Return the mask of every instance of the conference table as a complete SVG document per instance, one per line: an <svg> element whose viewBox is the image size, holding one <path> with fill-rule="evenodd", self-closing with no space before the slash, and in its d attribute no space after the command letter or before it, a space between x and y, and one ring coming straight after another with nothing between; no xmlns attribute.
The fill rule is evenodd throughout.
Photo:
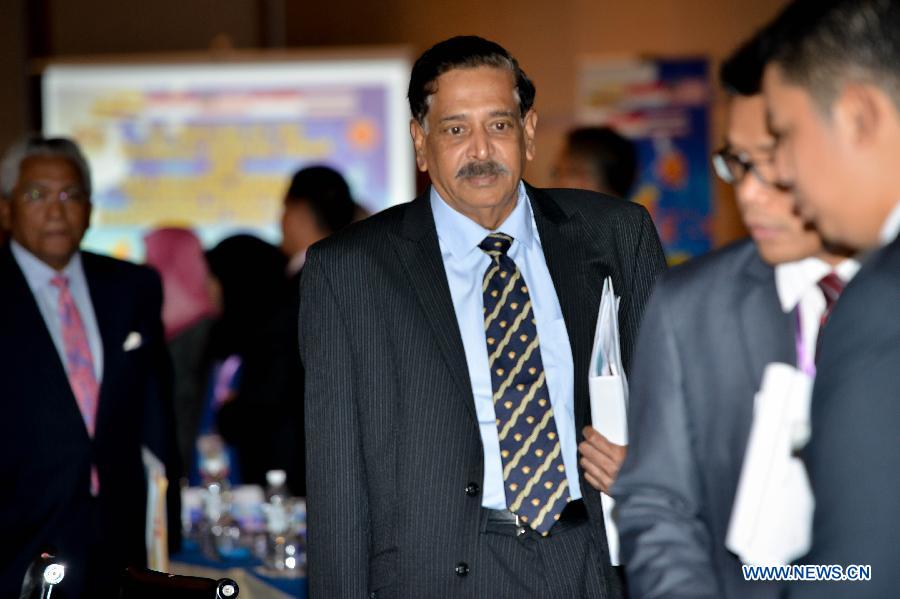
<svg viewBox="0 0 900 599"><path fill-rule="evenodd" d="M239 599L307 599L307 581L305 575L305 554L302 541L294 537L298 542L284 555L286 564L281 570L276 570L260 558L272 550L266 547L267 541L263 489L254 485L240 485L228 490L227 503L211 502L207 491L198 487L182 488L182 523L190 523L185 531L181 551L170 556L168 571L177 575L197 576L214 579L227 577L236 581L240 589ZM295 498L291 502L290 520L294 536L305 537L305 501ZM218 518L220 514L225 514L224 526L213 537L209 523L211 518Z"/></svg>
<svg viewBox="0 0 900 599"><path fill-rule="evenodd" d="M307 599L307 579L303 576L285 576L265 567L259 559L251 555L249 551L244 554L238 554L213 560L204 555L196 541L192 540L185 540L181 551L171 556L170 572L174 574L205 577L215 579L226 577L236 581L240 589L239 599Z"/></svg>

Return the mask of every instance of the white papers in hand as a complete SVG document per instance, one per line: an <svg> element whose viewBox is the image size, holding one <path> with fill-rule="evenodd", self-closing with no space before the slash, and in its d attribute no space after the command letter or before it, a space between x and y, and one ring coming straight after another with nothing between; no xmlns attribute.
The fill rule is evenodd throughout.
<svg viewBox="0 0 900 599"><path fill-rule="evenodd" d="M620 445L627 445L627 403L628 393L627 382L621 359L617 313L620 299L615 296L611 278L607 277L604 282L594 341L589 374L589 386L592 426L611 442ZM619 544L617 528L613 519L614 500L604 492L601 497L611 563L619 566Z"/></svg>
<svg viewBox="0 0 900 599"><path fill-rule="evenodd" d="M726 539L726 546L745 563L757 565L785 565L806 553L810 546L814 500L805 469L800 459L793 455L794 450L805 444L808 434L812 379L801 371L787 364L773 363L766 366L760 391L755 395L753 420Z"/></svg>

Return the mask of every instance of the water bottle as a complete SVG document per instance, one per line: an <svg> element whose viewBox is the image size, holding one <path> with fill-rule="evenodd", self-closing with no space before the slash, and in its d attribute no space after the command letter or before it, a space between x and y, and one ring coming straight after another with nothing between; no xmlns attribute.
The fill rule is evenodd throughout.
<svg viewBox="0 0 900 599"><path fill-rule="evenodd" d="M273 498L277 498L283 504L290 495L286 486L286 472L283 470L270 470L266 472L267 487L265 494L267 503L273 503Z"/></svg>
<svg viewBox="0 0 900 599"><path fill-rule="evenodd" d="M266 502L263 506L268 536L268 559L270 566L279 571L285 570L287 554L289 519L288 505L289 493L285 485L287 473L283 470L271 470L266 473L267 486L266 491Z"/></svg>
<svg viewBox="0 0 900 599"><path fill-rule="evenodd" d="M231 514L231 492L228 480L230 464L223 440L218 434L206 434L198 438L197 444L200 457L200 470L205 490L203 500L204 516L200 533L201 552L209 559L219 559L223 557L233 557L242 553L240 545L240 529Z"/></svg>

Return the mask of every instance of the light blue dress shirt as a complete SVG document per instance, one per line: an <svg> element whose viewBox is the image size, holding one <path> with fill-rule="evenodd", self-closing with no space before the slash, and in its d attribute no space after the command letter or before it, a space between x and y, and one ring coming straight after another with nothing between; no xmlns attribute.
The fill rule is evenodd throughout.
<svg viewBox="0 0 900 599"><path fill-rule="evenodd" d="M464 347L484 451L484 473L482 507L504 510L507 506L503 481L502 468L483 318L483 276L492 261L477 245L491 232L449 206L432 186L430 201L436 225L443 262ZM569 340L558 299L546 262L538 233L524 185L520 181L516 207L497 230L514 238L508 254L518 267L529 289L540 343L540 350L572 500L581 498L577 467L577 448L574 415L574 385L573 362Z"/></svg>
<svg viewBox="0 0 900 599"><path fill-rule="evenodd" d="M14 240L10 245L13 256L23 273L56 348L63 366L69 369L65 354L61 322L58 309L59 291L50 281L57 275L57 271L39 259ZM68 278L70 291L85 328L92 357L95 376L98 384L102 381L103 365L103 357L102 342L81 260L80 253L76 253L61 273Z"/></svg>

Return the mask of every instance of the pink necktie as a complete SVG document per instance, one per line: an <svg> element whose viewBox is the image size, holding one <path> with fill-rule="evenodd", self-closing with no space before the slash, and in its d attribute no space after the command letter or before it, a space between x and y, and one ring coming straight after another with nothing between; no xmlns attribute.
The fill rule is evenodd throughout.
<svg viewBox="0 0 900 599"><path fill-rule="evenodd" d="M68 286L69 280L64 275L57 275L51 280L51 284L59 289L58 309L61 325L69 382L76 399L89 435L93 438L95 431L95 424L99 392L99 386L95 376L92 357L85 328ZM95 465L91 467L91 493L97 495L99 488L99 480Z"/></svg>

